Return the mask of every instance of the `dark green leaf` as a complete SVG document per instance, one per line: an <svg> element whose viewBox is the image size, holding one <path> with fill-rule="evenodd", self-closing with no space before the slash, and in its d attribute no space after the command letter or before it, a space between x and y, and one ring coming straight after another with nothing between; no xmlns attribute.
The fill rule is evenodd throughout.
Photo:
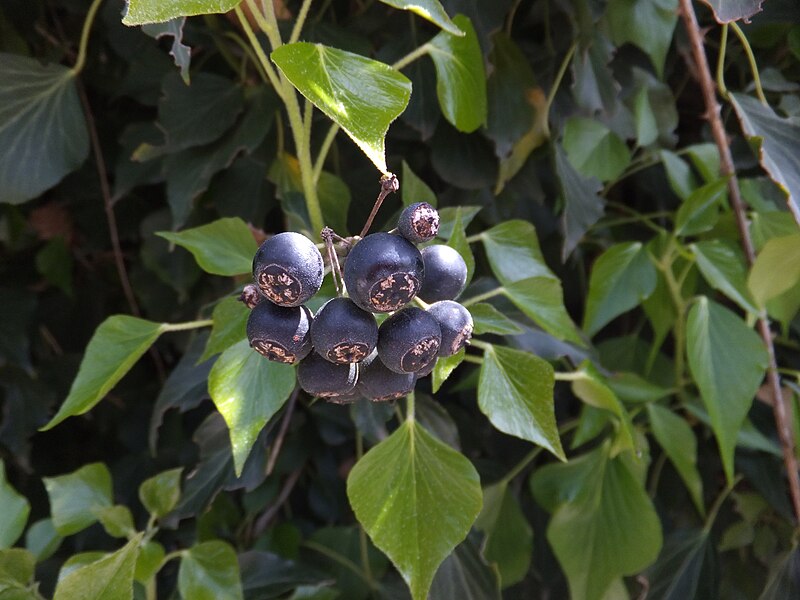
<svg viewBox="0 0 800 600"><path fill-rule="evenodd" d="M665 397L671 393L671 390L654 384L633 373L622 372L613 374L608 380L609 387L623 400L629 402L653 402Z"/></svg>
<svg viewBox="0 0 800 600"><path fill-rule="evenodd" d="M271 58L291 83L309 100L344 130L382 173L386 173L384 139L389 126L407 106L411 91L411 82L398 71L383 63L359 55L318 44L299 42L281 46L272 52Z"/></svg>
<svg viewBox="0 0 800 600"><path fill-rule="evenodd" d="M723 179L719 179L694 190L681 205L676 215L675 232L679 235L694 235L712 229L718 220L721 203L725 197L727 182Z"/></svg>
<svg viewBox="0 0 800 600"><path fill-rule="evenodd" d="M291 393L295 384L295 371L291 366L268 360L250 348L246 338L225 350L214 365L209 376L209 389L212 399L229 428L236 473L241 475L245 462L258 435L270 418L280 409Z"/></svg>
<svg viewBox="0 0 800 600"><path fill-rule="evenodd" d="M50 429L70 416L84 414L96 405L130 369L155 341L163 330L164 325L125 315L116 315L106 319L96 330L86 349L80 368L66 399L55 416L43 427L42 432Z"/></svg>
<svg viewBox="0 0 800 600"><path fill-rule="evenodd" d="M481 368L478 392L478 401L480 409L500 431L539 444L561 459L565 459L555 419L553 398L554 378L553 368L549 363L533 354L500 346L489 346L484 354L484 362Z"/></svg>
<svg viewBox="0 0 800 600"><path fill-rule="evenodd" d="M486 82L483 57L476 33L470 20L463 15L457 15L453 20L454 24L466 34L458 37L446 31L441 32L428 43L429 53L434 63L437 76L437 94L442 112L447 120L460 131L468 133L474 131L486 122L487 108Z"/></svg>
<svg viewBox="0 0 800 600"><path fill-rule="evenodd" d="M687 357L689 366L711 420L712 428L717 438L724 469L729 482L733 480L734 471L733 458L737 435L749 410L756 391L762 380L767 364L766 350L759 337L736 314L702 296L690 309L687 321Z"/></svg>
<svg viewBox="0 0 800 600"><path fill-rule="evenodd" d="M415 174L404 159L402 163L402 178L401 193L403 205L406 206L419 202L426 202L435 207L437 206L437 199L435 194L425 182Z"/></svg>
<svg viewBox="0 0 800 600"><path fill-rule="evenodd" d="M167 21L179 17L228 12L238 5L242 0L176 0L169 2L163 2L163 0L130 0L127 6L127 12L121 21L126 25L130 26Z"/></svg>
<svg viewBox="0 0 800 600"><path fill-rule="evenodd" d="M444 382L463 361L465 354L465 350L463 347L459 352L452 356L444 357L440 357L437 361L432 373L432 392L436 394Z"/></svg>
<svg viewBox="0 0 800 600"><path fill-rule="evenodd" d="M741 251L736 247L719 240L708 240L699 242L690 246L694 253L697 265L707 282L715 289L719 290L745 310L757 314L758 309L748 287L745 259ZM800 277L800 268L797 275Z"/></svg>
<svg viewBox="0 0 800 600"><path fill-rule="evenodd" d="M463 36L464 32L457 27L449 17L440 3L436 0L379 0L383 3L399 9L410 11L435 24L444 30L454 35Z"/></svg>
<svg viewBox="0 0 800 600"><path fill-rule="evenodd" d="M220 301L215 307L212 313L213 326L204 351L199 360L204 361L221 352L246 337L246 324L249 314L249 310L238 298L228 297Z"/></svg>
<svg viewBox="0 0 800 600"><path fill-rule="evenodd" d="M178 578L178 588L183 598L195 600L242 600L243 596L239 568L235 551L229 544L221 541L211 541L198 544L182 554Z"/></svg>
<svg viewBox="0 0 800 600"><path fill-rule="evenodd" d="M674 131L678 125L678 114L676 106L676 101L669 86L659 80L648 71L634 67L633 72L638 90L633 97L632 106L636 128L637 145L644 147L660 140L666 145L671 146L675 143Z"/></svg>
<svg viewBox="0 0 800 600"><path fill-rule="evenodd" d="M671 189L678 197L685 201L697 187L697 183L695 178L689 165L676 154L667 150L661 150L660 156L665 169L668 181Z"/></svg>
<svg viewBox="0 0 800 600"><path fill-rule="evenodd" d="M2 509L0 513L0 549L10 548L19 538L26 526L30 510L30 505L26 498L18 493L7 481L4 462L0 460L0 505Z"/></svg>
<svg viewBox="0 0 800 600"><path fill-rule="evenodd" d="M749 23L749 18L756 14L762 10L761 6L764 0L701 0L711 8L717 22L721 24L733 22L742 19Z"/></svg>
<svg viewBox="0 0 800 600"><path fill-rule="evenodd" d="M493 306L486 303L478 303L469 306L468 308L473 318L474 324L474 335L482 335L488 333L492 333L502 335L515 335L524 332L517 324L504 315Z"/></svg>
<svg viewBox="0 0 800 600"><path fill-rule="evenodd" d="M778 560L775 561L771 569L769 578L759 600L791 600L796 597L800 596L800 580L797 573L800 572L800 551L797 546L793 546L787 553Z"/></svg>
<svg viewBox="0 0 800 600"><path fill-rule="evenodd" d="M139 534L118 551L105 557L78 568L59 580L53 600L131 600L133 593L133 575L142 535Z"/></svg>
<svg viewBox="0 0 800 600"><path fill-rule="evenodd" d="M73 296L73 278L72 274L73 262L71 251L62 237L57 237L50 240L36 255L36 263L37 271L50 283L56 286L69 297Z"/></svg>
<svg viewBox="0 0 800 600"><path fill-rule="evenodd" d="M752 97L742 94L731 94L731 100L743 129L744 133L760 143L761 149L759 156L762 165L774 182L779 185L786 196L788 205L796 221L800 224L800 155L797 151L797 141L800 137L800 124L797 120L782 118L773 112L770 107L764 106Z"/></svg>
<svg viewBox="0 0 800 600"><path fill-rule="evenodd" d="M183 468L181 467L162 472L142 482L139 488L139 498L146 509L155 517L162 517L169 513L178 503L181 491L180 486Z"/></svg>
<svg viewBox="0 0 800 600"><path fill-rule="evenodd" d="M210 274L232 276L251 272L253 256L257 249L257 245L247 224L237 217L219 219L208 224L179 232L157 232L158 235L190 251L201 268Z"/></svg>
<svg viewBox="0 0 800 600"><path fill-rule="evenodd" d="M457 214L460 214L463 227L466 228L469 224L480 211L482 207L478 206L459 205L458 207L449 207L439 208L440 224L438 237L447 240L453 235L454 228Z"/></svg>
<svg viewBox="0 0 800 600"><path fill-rule="evenodd" d="M800 280L800 233L768 240L757 256L746 283L761 306L794 287Z"/></svg>
<svg viewBox="0 0 800 600"><path fill-rule="evenodd" d="M180 74L183 81L187 86L190 82L190 78L191 48L183 43L183 29L187 18L181 17L162 23L142 25L142 32L156 39L160 39L163 37L173 37L170 53L176 65L180 70Z"/></svg>
<svg viewBox="0 0 800 600"><path fill-rule="evenodd" d="M658 75L662 76L666 57L672 38L677 18L678 0L652 0L645 2L634 0L611 0L606 10L606 17L612 41L618 45L628 42L632 43L648 54Z"/></svg>
<svg viewBox="0 0 800 600"><path fill-rule="evenodd" d="M682 600L690 598L704 598L717 597L713 567L713 547L710 543L708 530L678 530L668 537L657 561L647 573L651 586L648 597L658 600Z"/></svg>
<svg viewBox="0 0 800 600"><path fill-rule="evenodd" d="M82 530L97 521L99 511L112 506L112 486L111 475L107 467L101 463L92 463L66 475L42 479L49 497L53 524L57 532L62 536L70 535Z"/></svg>
<svg viewBox="0 0 800 600"><path fill-rule="evenodd" d="M566 259L576 247L585 233L602 217L604 210L604 201L600 194L602 187L599 181L593 177L587 177L578 173L567 158L561 146L556 145L555 159L556 171L560 180L562 197L564 205L563 218L564 244L562 250L562 261Z"/></svg>
<svg viewBox="0 0 800 600"><path fill-rule="evenodd" d="M602 181L614 180L623 172L630 162L630 152L624 141L600 122L592 119L573 117L566 121L563 134L563 147L571 163L579 173L588 178L596 178Z"/></svg>
<svg viewBox="0 0 800 600"><path fill-rule="evenodd" d="M0 93L0 146L3 150L0 160L0 202L19 204L40 195L82 164L88 155L89 143L85 121L75 85L75 72L55 63L42 65L36 58L0 53L0 79L3 83Z"/></svg>
<svg viewBox="0 0 800 600"><path fill-rule="evenodd" d="M646 405L653 434L676 469L684 482L699 513L705 515L702 480L697 468L697 444L695 436L687 422L668 409L658 404L653 403Z"/></svg>
<svg viewBox="0 0 800 600"><path fill-rule="evenodd" d="M376 545L388 555L407 583L415 600L425 600L437 568L455 546L465 538L481 508L481 491L477 472L466 458L432 436L413 421L405 421L391 436L367 452L349 473L347 485L348 497L356 516Z"/></svg>
<svg viewBox="0 0 800 600"><path fill-rule="evenodd" d="M518 308L544 330L559 339L569 341L579 345L585 345L569 315L564 305L563 294L560 281L547 277L533 277L511 283L505 287L505 294Z"/></svg>
<svg viewBox="0 0 800 600"><path fill-rule="evenodd" d="M496 563L499 571L502 589L524 580L530 566L533 548L533 531L522 511L516 496L508 487L508 482L501 482L484 488L483 508L475 524L476 529L483 532L486 536L483 546L483 556L491 563Z"/></svg>
<svg viewBox="0 0 800 600"><path fill-rule="evenodd" d="M462 600L501 600L500 584L497 571L483 561L477 548L469 538L456 547L452 554L447 557L438 570L432 584L428 600L451 600L455 598Z"/></svg>
<svg viewBox="0 0 800 600"><path fill-rule="evenodd" d="M466 236L465 229L463 222L461 207L456 207L455 219L453 225L453 232L446 244L458 252L464 260L467 267L467 276L465 286L469 285L472 279L475 268L475 259Z"/></svg>
<svg viewBox="0 0 800 600"><path fill-rule="evenodd" d="M440 402L432 397L421 393L415 392L415 417L418 423L429 432L436 436L437 438L456 450L460 450L460 443L458 427L448 412Z"/></svg>
<svg viewBox="0 0 800 600"><path fill-rule="evenodd" d="M591 273L583 327L588 334L593 335L616 317L640 304L653 293L656 285L656 270L649 257L646 248L639 242L625 242L608 248L594 263Z"/></svg>
<svg viewBox="0 0 800 600"><path fill-rule="evenodd" d="M656 560L662 544L661 524L652 503L645 490L623 455L610 458L608 444L564 465L554 464L541 467L531 480L536 500L553 512L547 532L547 538L567 577L573 598L599 600L616 578L637 573Z"/></svg>

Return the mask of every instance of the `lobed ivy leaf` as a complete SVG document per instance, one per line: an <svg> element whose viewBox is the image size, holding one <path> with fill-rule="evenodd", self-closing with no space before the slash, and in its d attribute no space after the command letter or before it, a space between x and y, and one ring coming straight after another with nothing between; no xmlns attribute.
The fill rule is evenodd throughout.
<svg viewBox="0 0 800 600"><path fill-rule="evenodd" d="M186 19L185 17L180 17L161 23L147 24L142 26L142 31L146 34L158 40L164 37L172 37L172 45L169 53L173 58L175 64L179 69L180 75L183 81L186 85L190 85L191 48L183 43L183 31Z"/></svg>
<svg viewBox="0 0 800 600"><path fill-rule="evenodd" d="M402 10L408 10L433 23L453 35L460 36L466 35L450 18L438 0L379 0L383 3Z"/></svg>
<svg viewBox="0 0 800 600"><path fill-rule="evenodd" d="M143 534L139 533L121 549L98 560L94 560L69 572L66 576L62 576L57 584L53 600L130 600L133 596L133 577L140 544Z"/></svg>
<svg viewBox="0 0 800 600"><path fill-rule="evenodd" d="M229 12L241 2L240 0L129 0L127 4L127 10L122 20L123 24L130 26L162 22L180 17Z"/></svg>
<svg viewBox="0 0 800 600"><path fill-rule="evenodd" d="M556 423L553 398L554 374L552 366L546 361L533 354L501 346L489 345L484 353L484 361L481 367L478 388L478 407L500 431L540 445L562 460L566 460L561 444Z"/></svg>
<svg viewBox="0 0 800 600"><path fill-rule="evenodd" d="M116 315L106 319L96 330L87 347L78 372L67 397L55 416L40 430L45 431L54 427L70 416L84 414L100 402L148 349L164 330L165 325L126 315Z"/></svg>
<svg viewBox="0 0 800 600"><path fill-rule="evenodd" d="M0 157L0 203L19 204L36 197L59 182L62 178L79 167L89 154L89 141L85 120L77 91L74 72L66 67L52 63L44 65L31 57L0 53L0 81L4 82L0 90L0 148L4 149Z"/></svg>
<svg viewBox="0 0 800 600"><path fill-rule="evenodd" d="M30 505L26 498L18 493L6 478L4 461L0 460L0 505L2 509L0 513L0 550L10 548L19 538L25 529L30 511Z"/></svg>
<svg viewBox="0 0 800 600"><path fill-rule="evenodd" d="M644 2L637 0L610 0L605 15L612 41L618 45L629 42L641 48L649 57L659 77L663 77L665 59L671 43L678 16L678 0L651 0Z"/></svg>
<svg viewBox="0 0 800 600"><path fill-rule="evenodd" d="M468 133L476 130L486 122L487 114L487 103L486 80L482 53L475 30L469 18L459 14L453 20L454 24L465 33L459 36L445 31L440 32L428 43L429 53L436 69L437 81L437 94L442 112L446 119L460 131Z"/></svg>
<svg viewBox="0 0 800 600"><path fill-rule="evenodd" d="M377 547L387 554L409 586L413 600L425 600L437 569L442 562L466 536L481 508L481 493L478 475L471 463L462 455L431 435L417 423L407 420L391 436L374 447L359 460L348 476L347 493L355 515Z"/></svg>
<svg viewBox="0 0 800 600"><path fill-rule="evenodd" d="M243 594L238 561L234 549L226 542L216 540L197 544L182 554L178 577L178 590L183 598L195 600L243 600Z"/></svg>
<svg viewBox="0 0 800 600"><path fill-rule="evenodd" d="M625 142L603 124L596 120L577 117L573 117L565 121L562 144L570 162L579 173L588 178L595 178L601 181L610 181L616 179L623 172L630 162L631 158L630 152Z"/></svg>
<svg viewBox="0 0 800 600"><path fill-rule="evenodd" d="M65 536L77 533L97 521L99 511L112 506L112 485L111 474L104 463L92 463L65 475L42 479L49 498L53 524L59 535Z"/></svg>
<svg viewBox="0 0 800 600"><path fill-rule="evenodd" d="M555 165L561 188L561 192L564 205L562 218L564 237L564 242L562 250L562 261L566 259L577 246L584 234L603 216L605 205L604 200L600 195L602 188L600 182L594 177L588 177L578 172L567 158L564 151L560 145L556 144L555 151Z"/></svg>
<svg viewBox="0 0 800 600"><path fill-rule="evenodd" d="M387 172L385 157L385 137L389 126L403 111L407 105L411 94L411 82L402 74L388 65L359 55L320 44L298 42L281 46L272 52L271 59L297 90L343 129L383 174Z"/></svg>
<svg viewBox="0 0 800 600"><path fill-rule="evenodd" d="M258 435L268 421L285 403L295 386L295 371L291 366L270 361L253 350L246 339L227 348L215 363L209 375L209 390L211 397L229 429L236 475L241 475L245 462Z"/></svg>
<svg viewBox="0 0 800 600"><path fill-rule="evenodd" d="M736 315L726 308L702 296L692 306L688 314L686 347L688 365L700 391L702 400L711 420L711 426L717 439L725 473L729 483L734 479L734 452L738 435L767 367L767 354L761 339Z"/></svg>
<svg viewBox="0 0 800 600"><path fill-rule="evenodd" d="M219 219L208 224L178 232L156 232L159 236L190 251L201 268L210 274L233 276L252 272L253 257L258 247L248 226L238 217Z"/></svg>

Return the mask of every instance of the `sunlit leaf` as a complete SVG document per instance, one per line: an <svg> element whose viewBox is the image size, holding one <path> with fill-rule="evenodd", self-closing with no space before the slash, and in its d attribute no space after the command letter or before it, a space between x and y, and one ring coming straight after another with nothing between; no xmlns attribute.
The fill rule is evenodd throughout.
<svg viewBox="0 0 800 600"><path fill-rule="evenodd" d="M248 226L238 217L219 219L202 226L178 232L157 232L158 235L190 251L201 268L211 274L232 276L251 272L253 256L257 249L257 245Z"/></svg>
<svg viewBox="0 0 800 600"><path fill-rule="evenodd" d="M42 479L50 501L51 514L56 531L62 536L71 535L86 528L98 519L98 511L112 506L112 480L108 469L103 463L92 463L66 475Z"/></svg>
<svg viewBox="0 0 800 600"><path fill-rule="evenodd" d="M133 596L133 580L134 570L139 550L142 534L139 534L118 551L73 570L67 575L62 577L57 584L53 600L130 600Z"/></svg>
<svg viewBox="0 0 800 600"><path fill-rule="evenodd" d="M449 17L440 3L436 0L379 0L383 3L399 9L410 11L435 24L444 30L454 35L463 36L464 32L457 27Z"/></svg>
<svg viewBox="0 0 800 600"><path fill-rule="evenodd" d="M161 0L128 0L127 11L122 20L123 24L131 26L167 21L178 17L229 12L243 0L171 0L167 1Z"/></svg>
<svg viewBox="0 0 800 600"><path fill-rule="evenodd" d="M6 478L4 461L0 461L0 505L3 509L0 513L0 549L10 548L19 538L26 526L30 509L30 505L26 498L18 493Z"/></svg>
<svg viewBox="0 0 800 600"><path fill-rule="evenodd" d="M228 544L218 540L199 543L188 550L182 555L178 577L178 588L183 598L195 600L242 600L243 594L237 557L233 548Z"/></svg>

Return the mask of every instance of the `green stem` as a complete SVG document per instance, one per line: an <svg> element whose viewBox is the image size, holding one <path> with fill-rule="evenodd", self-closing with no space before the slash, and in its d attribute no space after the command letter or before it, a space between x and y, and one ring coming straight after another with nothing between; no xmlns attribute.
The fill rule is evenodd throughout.
<svg viewBox="0 0 800 600"><path fill-rule="evenodd" d="M339 125L335 123L332 123L324 139L315 162L313 172L315 182L318 182L320 176L332 144L339 130Z"/></svg>
<svg viewBox="0 0 800 600"><path fill-rule="evenodd" d="M302 4L288 42L293 43L298 41L300 36L301 31L309 11L311 4L311 0L303 0L303 4Z"/></svg>
<svg viewBox="0 0 800 600"><path fill-rule="evenodd" d="M415 395L413 391L407 396L407 411L406 420L413 423L415 420Z"/></svg>
<svg viewBox="0 0 800 600"><path fill-rule="evenodd" d="M433 47L428 42L418 47L391 65L394 69L401 70L409 64L427 54L429 54Z"/></svg>
<svg viewBox="0 0 800 600"><path fill-rule="evenodd" d="M743 477L742 475L737 475L728 487L725 488L715 501L712 507L709 511L707 519L703 529L706 533L710 531L721 507L732 492L737 484L742 481Z"/></svg>
<svg viewBox="0 0 800 600"><path fill-rule="evenodd" d="M222 33L215 15L203 15L204 22L211 32L212 41L220 54L233 71L238 73L240 69L234 56L228 48L221 42L221 38L227 37L230 32Z"/></svg>
<svg viewBox="0 0 800 600"><path fill-rule="evenodd" d="M162 323L161 328L163 332L169 332L182 331L213 326L214 322L211 318L204 320L199 320L181 323Z"/></svg>
<svg viewBox="0 0 800 600"><path fill-rule="evenodd" d="M267 73L264 69L262 63L256 55L252 47L246 43L240 36L232 32L225 32L224 37L231 40L239 46L243 52L254 64L259 73L259 74L263 81L272 83Z"/></svg>
<svg viewBox="0 0 800 600"><path fill-rule="evenodd" d="M756 60L751 47L743 31L736 22L731 22L730 26L739 39L742 44L750 65L754 80L757 95L762 105L769 106L763 90L757 65Z"/></svg>
<svg viewBox="0 0 800 600"><path fill-rule="evenodd" d="M253 0L245 0L260 29L266 34L272 48L274 49L282 45L282 42L274 13L274 8L271 0L267 2L259 2L260 6Z"/></svg>
<svg viewBox="0 0 800 600"><path fill-rule="evenodd" d="M79 46L78 55L75 64L70 72L76 77L83 69L86 62L88 43L90 31L100 6L102 0L93 0L86 17L84 21Z"/></svg>
<svg viewBox="0 0 800 600"><path fill-rule="evenodd" d="M727 99L729 94L724 79L724 66L726 53L728 33L728 25L726 22L722 27L721 33L720 46L716 72L716 77L718 89L722 96Z"/></svg>
<svg viewBox="0 0 800 600"><path fill-rule="evenodd" d="M576 40L569 49L561 64L554 80L553 84L547 97L545 108L545 114L549 115L549 112L566 71L577 48L578 43ZM544 122L545 131L544 132L547 137L550 138L549 123L549 117Z"/></svg>
<svg viewBox="0 0 800 600"><path fill-rule="evenodd" d="M461 302L462 306L469 306L489 299L500 295L504 294L506 290L502 286L478 295L472 297Z"/></svg>
<svg viewBox="0 0 800 600"><path fill-rule="evenodd" d="M500 483L508 483L514 479L518 475L540 454L543 449L542 447L537 447L533 449L520 461L500 480Z"/></svg>
<svg viewBox="0 0 800 600"><path fill-rule="evenodd" d="M492 345L486 342L480 341L482 340L472 339L470 342L471 346L475 347L484 351L492 351Z"/></svg>
<svg viewBox="0 0 800 600"><path fill-rule="evenodd" d="M579 370L580 371L566 372L558 372L554 373L554 379L557 381L576 381L586 379L587 375L585 371Z"/></svg>
<svg viewBox="0 0 800 600"><path fill-rule="evenodd" d="M676 311L676 318L673 328L673 335L675 347L674 375L675 385L678 390L678 395L682 396L683 386L684 358L686 333L684 316L687 305L682 295L682 285L675 277L672 267L675 254L680 252L676 245L676 241L674 237L670 239L668 247L662 261L656 265L663 272L670 296ZM681 276L682 280L689 270L685 270Z"/></svg>
<svg viewBox="0 0 800 600"><path fill-rule="evenodd" d="M484 361L481 357L470 355L465 355L463 359L464 362L467 362L475 364L482 365Z"/></svg>
<svg viewBox="0 0 800 600"><path fill-rule="evenodd" d="M239 20L243 30L256 54L259 63L266 74L273 87L282 99L284 96L284 89L278 77L255 34L250 26L249 22L239 6L236 6L234 10Z"/></svg>

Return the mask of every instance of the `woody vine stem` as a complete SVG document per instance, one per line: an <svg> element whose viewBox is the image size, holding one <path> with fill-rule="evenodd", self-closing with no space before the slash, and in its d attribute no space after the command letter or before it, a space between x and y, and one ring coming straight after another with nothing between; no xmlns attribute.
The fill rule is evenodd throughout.
<svg viewBox="0 0 800 600"><path fill-rule="evenodd" d="M701 30L691 0L680 0L680 11L690 41L695 70L702 91L706 112L705 116L709 121L713 137L719 153L721 174L727 178L730 203L734 213L748 267L753 265L755 253L747 222L744 202L743 202L728 141L720 113L720 107L715 93L714 82L704 49ZM795 451L795 442L785 399L782 392L770 326L765 311L758 318L757 328L768 353L769 360L767 372L767 379L771 394L773 411L782 450L796 522L800 524L800 479Z"/></svg>

